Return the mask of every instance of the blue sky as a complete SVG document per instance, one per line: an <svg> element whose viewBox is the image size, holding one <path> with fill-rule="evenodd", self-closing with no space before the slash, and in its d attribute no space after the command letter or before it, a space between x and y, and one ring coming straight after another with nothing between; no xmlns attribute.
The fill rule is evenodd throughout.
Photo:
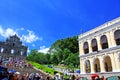
<svg viewBox="0 0 120 80"><path fill-rule="evenodd" d="M120 0L0 0L0 40L4 41L5 39L11 35L16 34L20 37L23 42L23 44L27 45L29 48L29 50L33 49L37 49L41 51L45 51L49 49L49 48L56 40L65 38L73 36L78 35L82 32L85 32L94 28L106 22L116 18L120 16Z"/></svg>

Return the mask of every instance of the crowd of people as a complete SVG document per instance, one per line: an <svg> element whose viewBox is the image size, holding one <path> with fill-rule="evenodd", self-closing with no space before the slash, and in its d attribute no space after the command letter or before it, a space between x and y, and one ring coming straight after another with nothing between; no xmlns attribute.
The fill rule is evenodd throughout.
<svg viewBox="0 0 120 80"><path fill-rule="evenodd" d="M27 68L31 69L32 65L31 64L26 62L24 59L16 58L8 57L4 57L4 58L0 56L0 80L42 80L43 78L43 74L34 72L30 73L27 73L27 72L23 74L22 72L22 74L18 71L13 69L20 69L18 70L22 69L20 70L25 69L29 69ZM50 77L48 76L46 76L46 78L47 79L43 79L45 80L50 80Z"/></svg>
<svg viewBox="0 0 120 80"><path fill-rule="evenodd" d="M29 63L27 63L25 59L18 58L14 57L15 58L11 57L1 57L0 55L0 65L1 65L5 67L14 67L12 68L16 67L21 68L26 67L30 67L32 65Z"/></svg>
<svg viewBox="0 0 120 80"><path fill-rule="evenodd" d="M4 58L0 56L0 80L52 80L49 75L49 74L46 75L44 79L43 78L43 74L34 72L30 73L26 73L28 72L24 73L24 74L16 70L15 71L15 67L17 69L21 69L21 70L25 68L25 69L29 68L30 70L32 66L31 64L26 62L26 60L18 58L6 57L4 57ZM69 78L65 79L64 78L63 76L58 73L57 72L54 76L54 80L81 80L83 79L78 75L73 76L75 75L71 75ZM108 79L103 76L99 78L99 76L95 76L95 77L92 78L91 76L91 80L106 80ZM120 80L120 77L118 77L118 80Z"/></svg>
<svg viewBox="0 0 120 80"><path fill-rule="evenodd" d="M4 73L0 74L0 80L43 80L42 74L41 76L39 73L35 73L27 74L29 73L21 75L20 72L14 72L16 73L10 72L8 73ZM49 80L47 77L46 80ZM44 80L45 80L45 79L44 78Z"/></svg>

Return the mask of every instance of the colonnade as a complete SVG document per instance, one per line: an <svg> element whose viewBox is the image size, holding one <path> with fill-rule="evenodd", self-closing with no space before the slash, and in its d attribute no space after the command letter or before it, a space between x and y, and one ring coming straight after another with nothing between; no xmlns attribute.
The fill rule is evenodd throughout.
<svg viewBox="0 0 120 80"><path fill-rule="evenodd" d="M79 50L80 56L79 54L80 60L80 64L81 74L92 73L97 73L114 72L120 72L120 18L119 18L115 20L114 20L103 25L90 31L80 35L79 38ZM108 25L109 24L111 25Z"/></svg>

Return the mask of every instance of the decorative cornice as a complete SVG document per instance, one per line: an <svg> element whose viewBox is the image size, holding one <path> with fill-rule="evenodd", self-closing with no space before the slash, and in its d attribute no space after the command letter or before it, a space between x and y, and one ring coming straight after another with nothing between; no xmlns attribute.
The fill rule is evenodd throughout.
<svg viewBox="0 0 120 80"><path fill-rule="evenodd" d="M114 28L115 28L120 25L120 17L118 18L113 20L106 23L91 30L87 32L80 35L79 35L78 39L79 41L87 39L91 37L99 35L106 32L106 30L109 31Z"/></svg>
<svg viewBox="0 0 120 80"><path fill-rule="evenodd" d="M86 54L83 55L79 55L79 58L83 58L93 56L99 56L105 54L109 54L113 53L117 51L120 51L120 46L116 46L116 47L109 48L98 51Z"/></svg>

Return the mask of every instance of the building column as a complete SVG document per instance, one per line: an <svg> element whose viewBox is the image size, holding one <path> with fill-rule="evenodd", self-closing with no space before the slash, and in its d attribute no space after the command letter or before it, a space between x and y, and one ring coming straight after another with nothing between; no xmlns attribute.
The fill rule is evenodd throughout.
<svg viewBox="0 0 120 80"><path fill-rule="evenodd" d="M82 59L80 59L80 70L82 74L83 70L83 65L82 67L83 63L82 65Z"/></svg>
<svg viewBox="0 0 120 80"><path fill-rule="evenodd" d="M82 60L80 58L80 70L82 75L83 71L83 65L82 67L83 63L82 65Z"/></svg>
<svg viewBox="0 0 120 80"><path fill-rule="evenodd" d="M110 54L111 63L112 71L112 72L116 72L116 67L115 60L114 53Z"/></svg>
<svg viewBox="0 0 120 80"><path fill-rule="evenodd" d="M100 66L101 72L106 72L105 67L104 61L105 63L105 61L101 56L100 61Z"/></svg>
<svg viewBox="0 0 120 80"><path fill-rule="evenodd" d="M112 29L110 32L111 43L111 47L115 47L116 45L116 43L114 37L114 31Z"/></svg>
<svg viewBox="0 0 120 80"><path fill-rule="evenodd" d="M86 69L85 65L85 61L83 60L80 62L83 64L79 64L82 66L82 73L80 74L86 74L86 72L85 67Z"/></svg>
<svg viewBox="0 0 120 80"><path fill-rule="evenodd" d="M116 72L120 72L120 53L115 53L115 60L116 68Z"/></svg>
<svg viewBox="0 0 120 80"><path fill-rule="evenodd" d="M98 50L102 50L102 47L100 41L100 37L102 36L98 36L96 37L97 41Z"/></svg>
<svg viewBox="0 0 120 80"><path fill-rule="evenodd" d="M91 41L92 40L88 40L89 52L90 54L92 52Z"/></svg>
<svg viewBox="0 0 120 80"><path fill-rule="evenodd" d="M93 59L90 59L90 63L91 69L91 73L95 73L94 63Z"/></svg>
<svg viewBox="0 0 120 80"><path fill-rule="evenodd" d="M106 33L108 44L109 49L112 45L111 40L110 32L108 32Z"/></svg>
<svg viewBox="0 0 120 80"><path fill-rule="evenodd" d="M79 51L80 53L78 54L83 55L84 54L83 45L83 43L81 42L79 42Z"/></svg>

